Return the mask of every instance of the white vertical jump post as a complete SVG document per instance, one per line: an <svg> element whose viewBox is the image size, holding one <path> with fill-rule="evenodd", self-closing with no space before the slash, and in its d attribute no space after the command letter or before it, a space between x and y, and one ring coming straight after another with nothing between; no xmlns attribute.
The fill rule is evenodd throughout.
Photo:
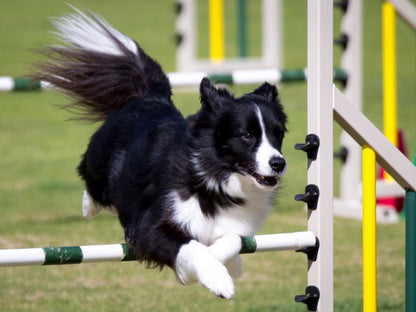
<svg viewBox="0 0 416 312"><path fill-rule="evenodd" d="M202 71L206 73L225 73L233 70L256 69L275 68L273 69L282 68L281 43L281 0L261 0L262 28L262 55L259 57L251 57L227 59L214 63L209 60L198 59L197 54L197 49L196 0L177 0L177 11L178 15L176 25L178 42L177 57L177 72L183 72Z"/></svg>
<svg viewBox="0 0 416 312"><path fill-rule="evenodd" d="M333 120L335 119L348 134L361 146L367 146L375 151L378 163L392 176L403 189L416 190L416 168L360 111L358 107L350 102L356 100L360 103L360 99L351 98L339 91L333 83L332 77L333 57L333 0L309 0L308 5L308 67L307 71L308 95L308 134L305 140L305 144L297 144L295 148L307 151L308 155L308 188L315 187L315 192L319 197L315 207L308 207L308 229L314 233L320 242L320 248L315 262L309 262L308 281L304 302L308 304L308 311L333 312ZM319 298L316 307L311 307L309 298L315 296ZM314 150L313 146L320 148Z"/></svg>
<svg viewBox="0 0 416 312"><path fill-rule="evenodd" d="M348 80L344 89L344 93L356 108L361 111L362 105L362 0L349 0L342 19L341 31L347 38L347 45L341 60L341 67L347 72ZM346 154L345 161L341 169L340 176L340 197L334 200L334 214L340 216L361 218L361 196L360 192L361 176L360 172L361 164L361 147L343 130L341 134L341 145L345 150Z"/></svg>
<svg viewBox="0 0 416 312"><path fill-rule="evenodd" d="M320 248L315 262L309 262L308 273L308 285L313 285L319 289L320 296L316 311L323 311L328 312L333 311L333 123L332 114L333 98L332 94L333 76L333 0L308 0L308 24L307 91L308 113L308 133L317 135L320 146L315 158L308 156L308 185L316 185L319 189L319 199L315 210L309 209L308 218L308 229L315 233L320 242Z"/></svg>

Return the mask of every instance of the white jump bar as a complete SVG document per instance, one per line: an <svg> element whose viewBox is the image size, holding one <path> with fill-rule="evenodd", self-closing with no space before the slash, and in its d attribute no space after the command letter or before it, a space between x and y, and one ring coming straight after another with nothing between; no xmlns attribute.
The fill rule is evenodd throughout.
<svg viewBox="0 0 416 312"><path fill-rule="evenodd" d="M13 249L0 249L0 266L16 266L39 265L52 265L73 264L97 262L122 261L131 261L136 260L135 256L132 254L126 244L109 244L105 245L72 246L58 247L31 248ZM317 239L312 232L307 231L300 232L260 235L242 238L243 247L240 253L249 253L270 251L291 250L302 250L307 248L316 246Z"/></svg>

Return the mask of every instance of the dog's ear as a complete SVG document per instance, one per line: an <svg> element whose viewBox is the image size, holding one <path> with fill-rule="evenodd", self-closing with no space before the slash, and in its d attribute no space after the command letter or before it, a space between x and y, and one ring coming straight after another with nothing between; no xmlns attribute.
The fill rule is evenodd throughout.
<svg viewBox="0 0 416 312"><path fill-rule="evenodd" d="M232 98L231 94L225 89L221 88L217 88L212 84L208 78L203 78L200 84L200 97L201 103L203 107L208 109L213 112L218 113L221 109L224 102L224 98Z"/></svg>
<svg viewBox="0 0 416 312"><path fill-rule="evenodd" d="M272 85L266 82L265 82L252 93L255 94L259 95L263 97L268 101L273 102L278 102L278 93L277 89L275 85Z"/></svg>

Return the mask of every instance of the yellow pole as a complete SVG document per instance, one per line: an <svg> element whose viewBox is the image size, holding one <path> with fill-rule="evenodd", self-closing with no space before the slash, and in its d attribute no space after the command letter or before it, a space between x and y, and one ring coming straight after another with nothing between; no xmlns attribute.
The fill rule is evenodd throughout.
<svg viewBox="0 0 416 312"><path fill-rule="evenodd" d="M220 62L224 57L224 36L223 13L223 0L209 0L209 29L210 51L210 57L211 61L216 62Z"/></svg>
<svg viewBox="0 0 416 312"><path fill-rule="evenodd" d="M391 143L397 147L397 92L396 69L396 40L395 17L395 10L392 4L386 1L384 1L382 5L382 34L383 68L383 115L384 133ZM393 180L390 175L386 174L386 178L389 180Z"/></svg>
<svg viewBox="0 0 416 312"><path fill-rule="evenodd" d="M376 159L375 152L369 147L363 145L362 158L363 204L363 216L362 220L363 224L363 302L363 312L375 312L377 308L376 277L376 270L377 266L376 255Z"/></svg>

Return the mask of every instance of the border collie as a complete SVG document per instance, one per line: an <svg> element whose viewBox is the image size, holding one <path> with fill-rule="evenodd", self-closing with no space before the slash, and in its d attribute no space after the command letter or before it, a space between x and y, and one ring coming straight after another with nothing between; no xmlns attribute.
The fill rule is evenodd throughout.
<svg viewBox="0 0 416 312"><path fill-rule="evenodd" d="M41 52L48 57L39 67L37 78L48 82L74 99L72 106L80 109L86 119L103 123L93 135L78 167L78 171L86 186L82 203L83 215L88 218L95 216L101 209L106 208L116 213L124 230L125 240L140 261L154 267L169 266L175 271L179 281L185 284L199 282L216 295L228 299L234 295L233 279L241 276L241 261L239 257L242 236L252 235L262 224L271 207L271 200L286 169L285 159L281 152L282 141L286 131L286 118L275 86L265 83L250 93L237 98L222 88L217 88L205 77L200 84L201 110L185 119L173 103L170 83L161 66L144 52L136 42L114 29L102 18L90 12L85 13L76 9L74 13L53 20L56 34L64 44L45 47Z"/></svg>

